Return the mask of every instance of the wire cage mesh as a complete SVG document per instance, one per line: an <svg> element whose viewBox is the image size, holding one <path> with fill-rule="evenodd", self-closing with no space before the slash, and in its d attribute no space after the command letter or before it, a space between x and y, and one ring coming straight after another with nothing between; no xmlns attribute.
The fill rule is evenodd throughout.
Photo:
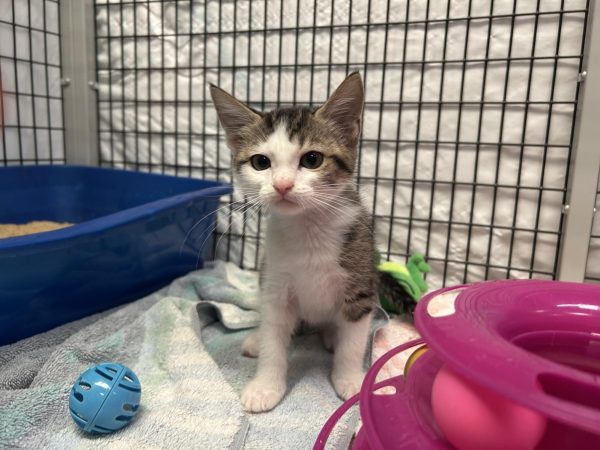
<svg viewBox="0 0 600 450"><path fill-rule="evenodd" d="M7 165L33 163L65 163L61 79L60 30L58 0L0 0L0 164Z"/></svg>
<svg viewBox="0 0 600 450"><path fill-rule="evenodd" d="M217 84L259 110L296 104L320 105L349 71L360 70L366 85L366 99L356 183L366 205L370 208L379 248L384 257L400 261L413 252L425 253L433 268L429 280L433 287L485 279L516 277L556 278L564 215L590 4L590 0L207 0L92 0L96 68L98 149L100 165L230 181L230 156L208 94L208 83ZM50 0L0 0L0 51L2 66L2 163L65 162L61 100L58 2ZM215 255L252 269L259 266L265 229L262 217L228 205L228 198L218 217ZM598 234L595 230L587 266L594 267ZM30 117L23 112L27 101L36 104ZM190 236L200 244L206 236ZM592 269L588 269L588 279L596 279ZM36 69L46 76L40 83Z"/></svg>
<svg viewBox="0 0 600 450"><path fill-rule="evenodd" d="M380 249L385 257L401 260L413 251L425 253L432 265L432 284L439 285L501 277L554 277L556 272L581 65L589 4L583 1L365 1L280 0L215 2L96 1L96 26L100 162L109 165L229 180L229 155L207 94L208 83L218 84L254 107L264 109L293 104L319 105L351 69L362 72L367 95L356 184L372 212ZM218 255L254 269L260 262L262 219L231 208L220 215Z"/></svg>

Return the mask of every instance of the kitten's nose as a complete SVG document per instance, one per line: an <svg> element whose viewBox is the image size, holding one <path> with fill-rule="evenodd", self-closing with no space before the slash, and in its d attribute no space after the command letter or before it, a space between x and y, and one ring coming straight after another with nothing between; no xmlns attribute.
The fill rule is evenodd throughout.
<svg viewBox="0 0 600 450"><path fill-rule="evenodd" d="M278 193L282 196L284 196L290 191L291 191L294 186L294 182L292 181L277 181L279 182L273 183L273 186Z"/></svg>

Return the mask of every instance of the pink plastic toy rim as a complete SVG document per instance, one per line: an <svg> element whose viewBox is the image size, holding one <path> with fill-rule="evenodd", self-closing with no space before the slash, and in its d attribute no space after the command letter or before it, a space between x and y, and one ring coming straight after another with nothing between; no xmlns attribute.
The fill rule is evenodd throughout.
<svg viewBox="0 0 600 450"><path fill-rule="evenodd" d="M366 433L369 444L371 450L386 450L382 443L380 438L375 429L371 402L370 399L371 393L377 390L380 385L385 385L385 382L375 385L375 381L378 374L385 364L393 357L402 352L414 347L425 344L424 340L420 338L408 342L393 349L388 352L376 361L368 372L363 382L361 390L358 395L362 421L363 421L363 427Z"/></svg>
<svg viewBox="0 0 600 450"><path fill-rule="evenodd" d="M341 417L353 406L359 401L359 392L343 403L329 418L321 430L313 447L313 450L323 450L333 429L334 429ZM375 385L373 389L377 390L383 387L387 386L387 382L383 381Z"/></svg>
<svg viewBox="0 0 600 450"><path fill-rule="evenodd" d="M314 445L313 446L313 450L323 450L332 431L340 419L358 400L360 394L357 394L352 397L343 403L330 417L324 425L320 432Z"/></svg>
<svg viewBox="0 0 600 450"><path fill-rule="evenodd" d="M600 380L597 375L563 365L520 348L511 341L515 331L576 331L583 319L588 329L594 326L600 304L600 287L594 285L543 280L501 280L481 282L465 287L455 287L433 292L420 301L415 312L415 325L431 349L443 361L463 376L509 399L562 423L597 435L600 428L600 407L591 403L590 399L598 398L600 394ZM460 288L455 304L455 314L443 317L431 317L427 312L428 303L440 293ZM569 385L573 393L570 398L545 392L539 381L541 376L551 377ZM561 306L562 314L548 314L544 311L557 309L557 304ZM463 355L474 355L468 359Z"/></svg>
<svg viewBox="0 0 600 450"><path fill-rule="evenodd" d="M312 450L323 450L332 431L340 419L353 405L357 403L366 389L368 394L388 385L387 380L378 383L373 385L376 376L387 361L397 354L413 347L424 344L423 339L416 339L401 345L390 351L380 358L371 368L367 374L365 379L362 384L361 391L343 403L330 417L324 425L320 432L314 445ZM369 384L366 384L367 378L374 370L374 374ZM363 426L365 426L365 418L362 413L361 407L361 417L363 421ZM369 416L369 423L372 428L372 420ZM369 415L371 410L369 406ZM381 450L384 447L380 446Z"/></svg>

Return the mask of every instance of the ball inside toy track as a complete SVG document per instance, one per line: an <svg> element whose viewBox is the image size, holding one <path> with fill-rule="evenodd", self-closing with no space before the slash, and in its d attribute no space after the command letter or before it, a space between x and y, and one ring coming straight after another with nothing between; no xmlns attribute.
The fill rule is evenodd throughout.
<svg viewBox="0 0 600 450"><path fill-rule="evenodd" d="M77 425L86 432L97 433L109 433L120 429L129 424L138 411L141 397L141 384L135 373L127 367L117 363L110 362L96 365L83 372L75 382L70 392L69 401L70 414Z"/></svg>
<svg viewBox="0 0 600 450"><path fill-rule="evenodd" d="M406 378L410 369L416 361L418 359L425 353L428 349L427 345L422 345L413 352L409 357L406 362L404 369L404 377Z"/></svg>
<svg viewBox="0 0 600 450"><path fill-rule="evenodd" d="M528 450L534 449L540 441L545 431L547 419L538 413L515 403L483 387L470 382L444 365L437 374L432 387L432 409L437 423L448 441L459 450L497 449Z"/></svg>

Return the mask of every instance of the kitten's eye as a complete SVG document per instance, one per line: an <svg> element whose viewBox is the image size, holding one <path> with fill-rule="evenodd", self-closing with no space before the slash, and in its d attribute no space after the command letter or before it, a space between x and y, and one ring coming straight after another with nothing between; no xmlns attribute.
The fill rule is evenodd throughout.
<svg viewBox="0 0 600 450"><path fill-rule="evenodd" d="M270 159L266 156L261 154L257 154L252 156L250 160L253 168L258 171L260 171L265 170L271 166L271 163Z"/></svg>
<svg viewBox="0 0 600 450"><path fill-rule="evenodd" d="M312 151L305 154L301 157L300 164L302 166L309 169L315 169L322 165L323 159L323 154L318 152Z"/></svg>

